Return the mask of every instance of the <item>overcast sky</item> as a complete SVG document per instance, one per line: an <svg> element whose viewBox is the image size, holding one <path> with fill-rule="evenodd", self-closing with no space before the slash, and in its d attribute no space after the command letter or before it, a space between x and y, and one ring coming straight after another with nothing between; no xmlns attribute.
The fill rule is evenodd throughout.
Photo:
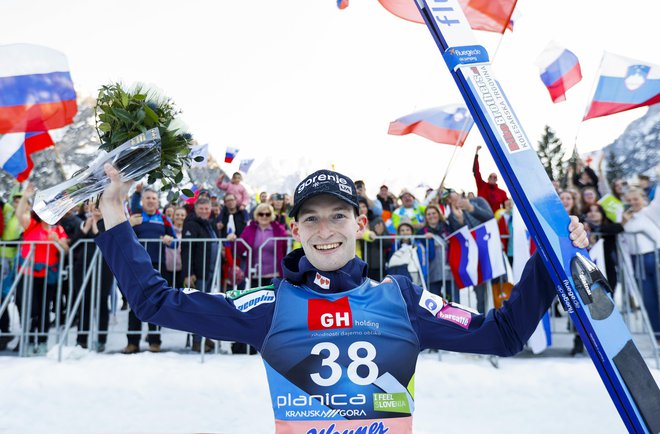
<svg viewBox="0 0 660 434"><path fill-rule="evenodd" d="M240 148L236 163L224 166L226 171L235 171L241 158L255 158L254 171L267 157L277 161L282 172L333 166L351 177L366 179L369 191L375 193L380 183L387 182L396 190L422 182L437 186L446 168L453 148L415 136L387 136L388 122L415 110L458 102L462 99L426 27L399 19L383 9L376 0L352 0L347 10L337 10L335 0L233 1L115 0L111 1L2 0L1 43L36 43L57 49L68 55L72 76L79 95L94 95L99 86L116 79L128 83L143 81L156 84L184 110L183 118L200 143L209 143L212 154L221 159L227 146ZM580 123L590 99L603 50L659 64L658 53L660 4L657 0L603 1L590 0L518 1L520 17L513 32L507 32L499 44L500 36L479 31L478 37L494 57L494 70L531 141L537 142L546 123L554 128L570 153L576 134L580 152L598 149L612 142L632 120L645 114L645 108ZM551 39L575 52L580 60L584 79L567 94L567 101L553 106L533 61ZM472 189L471 162L475 147L483 141L475 128L453 162L448 179L449 185ZM484 173L495 168L489 156L483 156Z"/></svg>

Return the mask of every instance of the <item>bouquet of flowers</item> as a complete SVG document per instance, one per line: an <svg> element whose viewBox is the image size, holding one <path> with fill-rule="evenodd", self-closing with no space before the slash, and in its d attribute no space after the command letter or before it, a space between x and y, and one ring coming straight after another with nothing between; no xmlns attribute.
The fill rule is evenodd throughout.
<svg viewBox="0 0 660 434"><path fill-rule="evenodd" d="M139 84L131 90L125 90L119 83L101 87L96 106L96 127L101 143L101 153L90 165L78 172L68 181L38 192L35 197L34 209L44 221L54 225L75 205L100 193L111 182L102 169L105 163L110 162L118 169L124 181L139 179L148 174L147 183L152 184L159 180L163 183L160 191L167 191L167 201L173 201L180 196L177 184L182 181L184 167L189 166L192 137L177 118L179 112L169 98L163 97ZM183 188L182 193L189 196L194 194Z"/></svg>

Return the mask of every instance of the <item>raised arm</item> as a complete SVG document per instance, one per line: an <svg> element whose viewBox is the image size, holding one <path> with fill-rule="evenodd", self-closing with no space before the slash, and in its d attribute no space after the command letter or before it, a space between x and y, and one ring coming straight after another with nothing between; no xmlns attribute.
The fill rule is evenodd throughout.
<svg viewBox="0 0 660 434"><path fill-rule="evenodd" d="M149 256L143 246L140 245L123 211L123 200L131 184L121 182L118 171L110 165L106 165L105 169L112 182L101 198L100 207L108 230L97 236L96 241L110 269L117 279L119 287L139 319L170 328L187 331L220 340L234 340L247 343L259 348L269 328L275 300L274 291L267 289L259 304L241 303L241 298L234 300L221 294L210 294L188 289L184 290L171 288L153 267Z"/></svg>

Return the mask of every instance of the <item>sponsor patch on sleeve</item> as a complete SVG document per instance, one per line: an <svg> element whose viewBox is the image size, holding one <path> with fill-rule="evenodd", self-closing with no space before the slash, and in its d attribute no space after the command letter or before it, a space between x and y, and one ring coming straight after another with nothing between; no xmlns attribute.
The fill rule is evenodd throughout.
<svg viewBox="0 0 660 434"><path fill-rule="evenodd" d="M445 300L441 297L426 290L423 290L419 303L419 305L429 311L432 315L436 316L438 313L446 304Z"/></svg>
<svg viewBox="0 0 660 434"><path fill-rule="evenodd" d="M469 310L464 310L462 305L451 303L443 307L437 314L437 318L445 320L453 323L465 329L468 329L472 319L472 315Z"/></svg>
<svg viewBox="0 0 660 434"><path fill-rule="evenodd" d="M269 303L273 303L275 300L275 291L270 287L258 288L254 290L248 290L247 293L235 298L229 297L227 298L233 298L235 307L242 312L246 312L262 304Z"/></svg>
<svg viewBox="0 0 660 434"><path fill-rule="evenodd" d="M192 288L184 288L183 287L182 292L187 295L190 294L197 292L200 292L196 289Z"/></svg>

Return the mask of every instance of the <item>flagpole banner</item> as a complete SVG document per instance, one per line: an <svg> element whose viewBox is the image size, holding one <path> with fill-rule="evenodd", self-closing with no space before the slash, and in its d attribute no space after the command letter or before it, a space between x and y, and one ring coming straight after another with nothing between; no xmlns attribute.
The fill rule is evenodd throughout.
<svg viewBox="0 0 660 434"><path fill-rule="evenodd" d="M565 92L579 82L582 78L580 64L576 55L567 49L551 42L538 57L535 62L540 70L540 76L543 83L547 88L554 103L565 101Z"/></svg>
<svg viewBox="0 0 660 434"><path fill-rule="evenodd" d="M388 133L392 135L405 135L413 133L438 143L460 146L462 146L474 122L466 107L458 104L456 105L449 105L422 110L402 117L390 123Z"/></svg>
<svg viewBox="0 0 660 434"><path fill-rule="evenodd" d="M660 66L646 62L628 58L610 53L605 53L602 61L596 89L584 120L621 112L644 106L652 105L660 102Z"/></svg>
<svg viewBox="0 0 660 434"><path fill-rule="evenodd" d="M73 122L73 118L77 112L76 96L66 57L63 53L46 47L28 44L0 45L0 134L16 132L39 132L63 127Z"/></svg>

